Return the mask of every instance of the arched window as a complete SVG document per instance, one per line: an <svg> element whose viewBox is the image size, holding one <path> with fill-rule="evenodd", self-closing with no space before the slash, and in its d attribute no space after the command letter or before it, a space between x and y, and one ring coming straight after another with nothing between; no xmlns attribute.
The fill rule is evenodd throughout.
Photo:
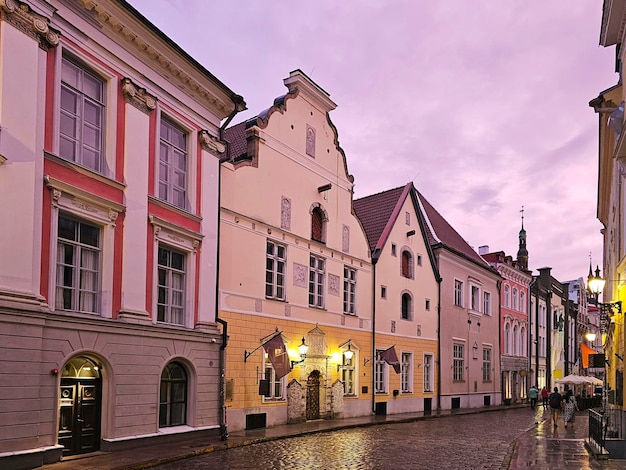
<svg viewBox="0 0 626 470"><path fill-rule="evenodd" d="M510 354L511 344L511 335L510 326L508 323L505 325L505 329L504 342L505 340L504 349L504 353L506 354Z"/></svg>
<svg viewBox="0 0 626 470"><path fill-rule="evenodd" d="M402 307L401 318L407 320L411 319L412 313L412 299L410 294L406 292L402 294Z"/></svg>
<svg viewBox="0 0 626 470"><path fill-rule="evenodd" d="M520 312L526 313L526 305L525 292L521 291L520 292Z"/></svg>
<svg viewBox="0 0 626 470"><path fill-rule="evenodd" d="M519 355L519 332L517 324L513 329L513 349L512 354L515 355Z"/></svg>
<svg viewBox="0 0 626 470"><path fill-rule="evenodd" d="M159 426L164 427L174 426L186 424L187 392L187 374L182 365L176 362L172 362L166 366L161 376L160 393Z"/></svg>
<svg viewBox="0 0 626 470"><path fill-rule="evenodd" d="M520 356L526 356L526 346L527 342L526 335L526 331L524 327L520 327Z"/></svg>
<svg viewBox="0 0 626 470"><path fill-rule="evenodd" d="M408 278L412 278L412 258L411 253L407 250L403 250L401 258L401 275Z"/></svg>
<svg viewBox="0 0 626 470"><path fill-rule="evenodd" d="M517 288L513 288L512 295L513 302L512 305L512 309L514 310L518 310L518 292Z"/></svg>
<svg viewBox="0 0 626 470"><path fill-rule="evenodd" d="M312 212L311 219L311 239L320 242L324 242L324 213L320 207L315 207Z"/></svg>
<svg viewBox="0 0 626 470"><path fill-rule="evenodd" d="M504 290L504 305L506 308L510 308L510 287L509 285L505 285Z"/></svg>

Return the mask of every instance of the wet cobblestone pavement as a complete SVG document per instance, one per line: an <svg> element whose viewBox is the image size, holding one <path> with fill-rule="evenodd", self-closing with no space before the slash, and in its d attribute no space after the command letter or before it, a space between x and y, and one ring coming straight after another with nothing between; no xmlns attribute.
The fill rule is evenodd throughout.
<svg viewBox="0 0 626 470"><path fill-rule="evenodd" d="M461 469L494 469L507 468L507 456L512 454L514 440L530 428L535 428L535 415L530 409L524 408L497 412L455 416L446 418L335 431L257 444L209 454L157 467L162 470L171 469L208 469L212 468L233 469L430 469L438 468Z"/></svg>

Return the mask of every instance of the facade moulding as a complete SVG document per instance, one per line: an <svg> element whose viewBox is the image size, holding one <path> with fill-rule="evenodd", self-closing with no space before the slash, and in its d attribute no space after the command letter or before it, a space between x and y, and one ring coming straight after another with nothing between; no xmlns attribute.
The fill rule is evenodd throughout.
<svg viewBox="0 0 626 470"><path fill-rule="evenodd" d="M225 143L209 133L206 129L199 132L199 138L200 144L203 149L216 156L221 156L226 151L226 147Z"/></svg>
<svg viewBox="0 0 626 470"><path fill-rule="evenodd" d="M132 105L144 113L148 114L156 108L157 98L146 91L145 88L138 87L130 78L125 77L121 82L122 93L126 102L127 103Z"/></svg>
<svg viewBox="0 0 626 470"><path fill-rule="evenodd" d="M31 37L38 41L40 47L46 50L50 47L56 47L59 43L60 33L50 28L48 19L35 13L27 4L14 0L0 0L0 20L5 21Z"/></svg>

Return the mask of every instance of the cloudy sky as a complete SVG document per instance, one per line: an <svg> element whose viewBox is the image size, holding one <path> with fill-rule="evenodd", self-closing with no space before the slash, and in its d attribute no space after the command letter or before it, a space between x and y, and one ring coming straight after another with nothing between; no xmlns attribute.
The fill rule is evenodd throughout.
<svg viewBox="0 0 626 470"><path fill-rule="evenodd" d="M614 68L614 48L598 47L602 5L601 0L312 0L130 0L131 4L235 92L244 96L249 110L237 116L235 123L259 113L287 90L281 82L293 69L301 69L330 94L338 108L330 113L355 182L356 199L412 182L473 248L488 244L490 249L516 256L522 205L528 233L529 268L552 267L554 276L561 281L587 276L590 252L594 264L602 264L601 223L596 219L598 117L587 103L619 80Z"/></svg>

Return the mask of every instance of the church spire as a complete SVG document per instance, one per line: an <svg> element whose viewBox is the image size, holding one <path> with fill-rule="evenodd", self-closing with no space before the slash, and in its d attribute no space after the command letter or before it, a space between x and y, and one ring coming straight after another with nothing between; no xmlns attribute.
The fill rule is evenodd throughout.
<svg viewBox="0 0 626 470"><path fill-rule="evenodd" d="M524 228L524 206L522 206L521 213L521 229L519 233L519 246L517 254L517 261L519 266L521 270L528 271L528 252L526 246L526 232Z"/></svg>

